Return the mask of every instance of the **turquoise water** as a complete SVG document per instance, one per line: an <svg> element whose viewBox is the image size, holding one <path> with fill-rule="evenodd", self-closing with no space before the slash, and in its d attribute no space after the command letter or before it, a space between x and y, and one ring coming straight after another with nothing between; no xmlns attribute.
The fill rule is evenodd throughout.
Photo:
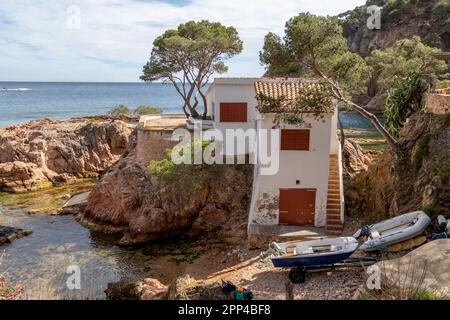
<svg viewBox="0 0 450 320"><path fill-rule="evenodd" d="M114 105L123 104L131 108L141 105L150 105L162 108L167 113L181 113L182 100L171 84L154 83L150 84L144 83L56 83L34 82L0 82L0 128L13 124L23 123L30 120L44 118L66 119L70 118L106 114ZM343 113L342 120L345 128L362 129L372 129L371 123L357 114L351 113Z"/></svg>
<svg viewBox="0 0 450 320"><path fill-rule="evenodd" d="M20 194L12 194L0 193L0 224L11 226L33 231L31 235L0 246L0 274L6 274L9 284L19 284L25 287L22 298L31 299L105 299L104 291L109 282L114 282L124 278L136 279L143 278L148 274L148 269L151 265L150 259L142 255L141 251L131 251L115 246L116 238L93 232L83 227L71 216L52 216L47 213L31 215L26 212L38 208L46 208L46 212L53 212L64 203L63 194L73 194L79 191L89 190L95 181L85 180L73 185ZM80 270L80 290L72 290L66 286L66 282L69 276L67 269L71 265L78 266Z"/></svg>
<svg viewBox="0 0 450 320"><path fill-rule="evenodd" d="M0 275L5 275L10 285L22 285L24 289L21 299L105 299L105 293L108 283L126 279L135 281L150 277L159 279L166 283L178 275L178 267L175 262L144 254L143 248L127 249L115 245L121 236L107 235L89 230L78 223L73 216L53 216L48 213L54 212L65 202L63 195L89 190L94 182L89 180L80 180L75 184L21 194L12 194L0 193L0 224L6 225L33 231L31 235L0 246ZM80 288L73 288L66 286L73 269L67 269L72 266L78 267L80 272ZM29 215L28 210L44 208L46 213Z"/></svg>

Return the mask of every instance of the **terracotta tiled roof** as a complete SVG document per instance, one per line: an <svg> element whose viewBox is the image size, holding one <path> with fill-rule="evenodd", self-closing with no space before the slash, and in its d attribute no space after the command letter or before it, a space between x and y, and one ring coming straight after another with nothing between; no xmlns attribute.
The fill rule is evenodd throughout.
<svg viewBox="0 0 450 320"><path fill-rule="evenodd" d="M315 86L319 87L318 81L298 78L264 78L259 81L255 82L256 95L263 95L268 96L274 98L278 98L283 97L288 100L293 100L298 98L300 92L300 88L306 86Z"/></svg>
<svg viewBox="0 0 450 320"><path fill-rule="evenodd" d="M328 101L324 100L320 103L316 104L316 102L312 103L310 100L313 96L303 96L312 90L301 90L307 88L319 92L325 88L316 80L296 78L263 78L255 83L255 87L258 103L262 109L258 109L262 113L276 113L285 110L282 112L288 112L297 105L296 101L301 100L309 101L303 108L303 113L326 112L322 109L327 106ZM267 102L263 96L281 100L280 101L282 109L277 109L277 103L272 104ZM331 107L327 113L332 113L333 109Z"/></svg>

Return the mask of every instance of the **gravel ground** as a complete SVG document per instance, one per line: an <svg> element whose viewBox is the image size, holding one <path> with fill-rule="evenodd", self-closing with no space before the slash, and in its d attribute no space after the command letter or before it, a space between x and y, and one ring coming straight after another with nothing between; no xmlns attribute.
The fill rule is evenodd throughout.
<svg viewBox="0 0 450 320"><path fill-rule="evenodd" d="M193 279L209 282L219 282L223 280L228 280L236 284L252 290L256 300L286 300L286 285L290 283L288 278L289 270L278 269L274 268L269 257L270 252L252 251L248 250L246 244L236 247L228 247L220 246L203 248L207 254L201 256L191 264L179 266L174 272L179 275L190 275ZM331 272L324 272L307 274L305 284L294 285L294 299L299 300L335 300L352 299L366 281L366 272L362 269L335 270ZM362 225L357 219L347 218L343 236L352 236ZM166 273L170 267L166 264L163 269Z"/></svg>
<svg viewBox="0 0 450 320"><path fill-rule="evenodd" d="M222 280L228 280L253 291L256 300L286 300L286 286L289 282L288 277L289 270L277 269L274 268L269 258L260 256L261 252L251 251L247 250L245 246L237 248L232 248L228 251L224 250L218 253L202 257L186 268L185 272L198 280L206 280L209 282L219 282ZM294 298L297 300L335 300L352 299L360 286L365 282L365 272L361 269L336 270L331 272L326 272L307 274L306 281L304 284L294 285ZM219 264L215 262L222 260ZM218 256L223 258L218 260ZM229 253L224 254L224 251Z"/></svg>

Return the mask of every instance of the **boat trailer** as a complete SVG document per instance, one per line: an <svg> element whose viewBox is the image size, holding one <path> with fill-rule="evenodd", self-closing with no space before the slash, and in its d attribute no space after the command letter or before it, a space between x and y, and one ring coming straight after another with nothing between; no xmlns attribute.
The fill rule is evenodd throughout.
<svg viewBox="0 0 450 320"><path fill-rule="evenodd" d="M306 274L308 273L325 272L342 269L359 268L365 268L373 265L380 261L374 257L355 257L353 258L349 258L338 263L333 264L329 265L305 266L294 266L290 268L289 277L290 281L295 284L300 284L306 282Z"/></svg>

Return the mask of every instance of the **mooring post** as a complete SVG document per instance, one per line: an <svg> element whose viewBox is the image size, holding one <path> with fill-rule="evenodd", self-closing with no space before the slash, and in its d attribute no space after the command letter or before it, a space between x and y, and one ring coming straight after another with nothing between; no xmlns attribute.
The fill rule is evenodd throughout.
<svg viewBox="0 0 450 320"><path fill-rule="evenodd" d="M291 281L287 281L285 284L286 298L286 300L294 300L294 285Z"/></svg>

